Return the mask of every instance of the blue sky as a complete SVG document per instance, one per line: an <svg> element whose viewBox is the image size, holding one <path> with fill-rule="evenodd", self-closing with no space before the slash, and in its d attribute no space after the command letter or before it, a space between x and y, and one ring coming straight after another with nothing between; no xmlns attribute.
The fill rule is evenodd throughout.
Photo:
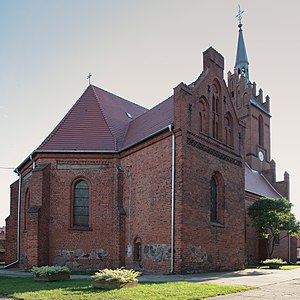
<svg viewBox="0 0 300 300"><path fill-rule="evenodd" d="M57 124L87 87L87 74L92 73L92 83L115 94L149 108L168 97L180 82L190 83L198 77L202 70L202 53L211 45L225 57L225 79L228 70L233 70L238 32L236 16L238 4L245 10L243 22L244 36L250 62L250 80L255 82L271 97L272 125L272 157L277 161L278 179L282 179L285 169L291 174L291 195L297 215L300 220L300 187L297 183L300 177L300 165L297 159L300 144L297 126L299 106L298 93L300 62L299 17L300 2L296 0L285 1L257 0L250 1L168 0L120 1L80 0L0 0L0 130L1 136L0 167L17 167L43 140ZM0 226L4 224L4 219L9 213L9 185L17 179L12 170L0 169Z"/></svg>

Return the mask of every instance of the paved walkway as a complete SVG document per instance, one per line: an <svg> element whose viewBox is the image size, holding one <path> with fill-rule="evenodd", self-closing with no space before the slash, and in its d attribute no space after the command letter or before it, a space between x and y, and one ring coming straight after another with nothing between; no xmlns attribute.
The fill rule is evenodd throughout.
<svg viewBox="0 0 300 300"><path fill-rule="evenodd" d="M257 287L257 289L245 292L223 296L215 297L208 299L257 299L261 298L266 299L300 299L300 268L292 270L281 270L259 269L248 269L232 272L225 272L207 273L184 275L144 275L138 278L140 282L150 281L153 282L167 282L171 281L175 282L182 281L186 281L198 283L202 282L226 285L241 285ZM25 277L32 277L31 273L18 270L8 270L0 269L0 276ZM91 276L83 275L71 275L71 279L89 279Z"/></svg>

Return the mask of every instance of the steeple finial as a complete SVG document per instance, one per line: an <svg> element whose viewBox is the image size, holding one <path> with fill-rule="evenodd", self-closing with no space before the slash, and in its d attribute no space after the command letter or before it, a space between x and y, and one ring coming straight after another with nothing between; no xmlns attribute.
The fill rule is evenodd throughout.
<svg viewBox="0 0 300 300"><path fill-rule="evenodd" d="M239 23L238 27L241 28L242 26L242 21L241 23L242 19L242 14L244 13L244 9L242 12L239 4L238 6L239 10L238 8L238 14L236 16L237 20L238 18Z"/></svg>
<svg viewBox="0 0 300 300"><path fill-rule="evenodd" d="M91 80L92 74L90 72L89 75L87 77L89 84L90 86L91 84Z"/></svg>
<svg viewBox="0 0 300 300"><path fill-rule="evenodd" d="M238 43L237 47L236 60L235 67L239 75L245 77L245 83L246 85L249 81L249 62L248 60L246 48L243 36L242 23L242 15L245 11L241 11L240 5L238 6L239 8L238 13L236 16L239 22L238 28L239 27Z"/></svg>

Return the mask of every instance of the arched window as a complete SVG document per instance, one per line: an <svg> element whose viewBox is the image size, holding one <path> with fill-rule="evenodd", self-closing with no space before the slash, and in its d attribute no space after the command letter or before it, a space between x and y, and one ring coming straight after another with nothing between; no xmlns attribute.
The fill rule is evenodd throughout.
<svg viewBox="0 0 300 300"><path fill-rule="evenodd" d="M260 115L258 119L258 124L259 140L259 144L260 146L264 146L264 124L263 117Z"/></svg>
<svg viewBox="0 0 300 300"><path fill-rule="evenodd" d="M210 182L211 192L210 210L210 218L212 222L217 222L218 210L218 189L216 179L213 177L212 177Z"/></svg>
<svg viewBox="0 0 300 300"><path fill-rule="evenodd" d="M228 113L225 118L225 141L227 145L232 146L233 146L233 122L231 117Z"/></svg>
<svg viewBox="0 0 300 300"><path fill-rule="evenodd" d="M221 104L219 100L220 99L219 90L216 85L213 85L212 105L212 134L213 138L220 139L219 124L219 117L221 110L220 104L221 106Z"/></svg>
<svg viewBox="0 0 300 300"><path fill-rule="evenodd" d="M140 261L142 258L142 243L140 238L138 237L136 237L134 241L133 257L135 261Z"/></svg>
<svg viewBox="0 0 300 300"><path fill-rule="evenodd" d="M210 181L210 221L214 223L224 224L225 199L224 198L224 183L222 175L218 172L215 172Z"/></svg>
<svg viewBox="0 0 300 300"><path fill-rule="evenodd" d="M73 210L73 226L76 227L89 227L89 187L87 182L83 180L80 180L75 184L74 189Z"/></svg>
<svg viewBox="0 0 300 300"><path fill-rule="evenodd" d="M28 210L30 206L30 193L29 189L27 189L25 194L25 198L24 211L23 209L24 215L24 230L27 230L27 222L28 222L27 218Z"/></svg>
<svg viewBox="0 0 300 300"><path fill-rule="evenodd" d="M213 100L212 107L212 112L213 116L212 125L212 136L217 139L218 139L218 110L219 106L218 103L218 99L213 93L212 102Z"/></svg>

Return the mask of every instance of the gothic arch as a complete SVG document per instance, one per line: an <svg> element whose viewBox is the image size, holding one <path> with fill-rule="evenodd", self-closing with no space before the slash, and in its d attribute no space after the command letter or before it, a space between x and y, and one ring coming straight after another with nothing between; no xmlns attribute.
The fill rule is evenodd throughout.
<svg viewBox="0 0 300 300"><path fill-rule="evenodd" d="M222 111L222 99L221 86L218 80L216 78L213 82L212 89L212 111L211 109L212 115L212 137L217 139L221 139L221 133L220 129L222 125L221 119Z"/></svg>
<svg viewBox="0 0 300 300"><path fill-rule="evenodd" d="M236 108L239 109L242 107L242 101L241 92L241 88L239 84L236 89Z"/></svg>
<svg viewBox="0 0 300 300"><path fill-rule="evenodd" d="M262 115L259 115L258 120L258 126L259 140L259 144L260 146L264 146L264 121Z"/></svg>
<svg viewBox="0 0 300 300"><path fill-rule="evenodd" d="M244 93L243 96L243 98L242 105L245 106L248 104L248 93Z"/></svg>
<svg viewBox="0 0 300 300"><path fill-rule="evenodd" d="M136 261L141 261L142 257L142 242L141 238L137 236L138 237L135 237L133 245L133 259Z"/></svg>
<svg viewBox="0 0 300 300"><path fill-rule="evenodd" d="M223 177L220 172L217 171L212 174L212 176L210 180L210 189L211 193L210 202L210 221L214 223L224 224L225 201L224 181Z"/></svg>
<svg viewBox="0 0 300 300"><path fill-rule="evenodd" d="M230 86L230 94L233 99L235 95L234 90L234 82L232 78L230 81L229 88Z"/></svg>
<svg viewBox="0 0 300 300"><path fill-rule="evenodd" d="M199 131L203 133L208 134L209 120L209 107L207 99L203 96L202 96L199 101Z"/></svg>
<svg viewBox="0 0 300 300"><path fill-rule="evenodd" d="M233 147L234 143L233 136L234 125L233 127L233 119L230 113L229 112L225 114L224 121L224 127L225 133L224 131L225 141L226 145Z"/></svg>

